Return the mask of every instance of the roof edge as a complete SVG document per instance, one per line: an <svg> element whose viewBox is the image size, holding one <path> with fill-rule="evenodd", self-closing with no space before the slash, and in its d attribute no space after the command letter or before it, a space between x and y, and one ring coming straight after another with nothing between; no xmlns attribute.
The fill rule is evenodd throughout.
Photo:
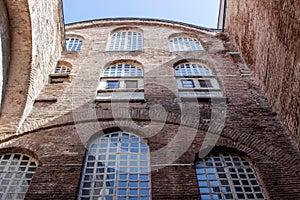
<svg viewBox="0 0 300 200"><path fill-rule="evenodd" d="M67 26L80 24L87 23L97 22L116 21L133 21L138 20L142 22L150 21L151 22L160 22L173 24L186 26L188 27L206 31L215 32L222 32L222 29L214 28L209 28L191 24L188 23L175 21L171 20L163 19L145 18L127 17L122 17L118 18L105 18L89 20L82 21L65 24Z"/></svg>

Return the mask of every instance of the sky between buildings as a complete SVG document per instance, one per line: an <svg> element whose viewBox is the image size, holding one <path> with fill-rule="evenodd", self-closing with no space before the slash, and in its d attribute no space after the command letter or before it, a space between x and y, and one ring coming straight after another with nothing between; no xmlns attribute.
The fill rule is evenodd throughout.
<svg viewBox="0 0 300 200"><path fill-rule="evenodd" d="M216 28L219 9L219 0L63 0L64 14L64 20L66 24L75 22L105 18L128 17L150 18L159 19L164 19L182 22L210 28Z"/></svg>

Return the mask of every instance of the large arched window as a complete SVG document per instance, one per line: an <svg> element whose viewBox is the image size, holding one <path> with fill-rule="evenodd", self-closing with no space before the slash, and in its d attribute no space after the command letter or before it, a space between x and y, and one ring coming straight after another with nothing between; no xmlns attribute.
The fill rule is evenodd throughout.
<svg viewBox="0 0 300 200"><path fill-rule="evenodd" d="M36 160L27 155L16 153L9 153L1 156L0 159L0 199L24 199L32 178L35 172L36 168L38 164Z"/></svg>
<svg viewBox="0 0 300 200"><path fill-rule="evenodd" d="M202 159L199 159L196 163L196 172L200 194L202 200L229 199L233 200L237 199L241 200L242 199L262 200L266 199L263 190L253 167L248 161L241 157L229 154L222 153L224 154L211 154Z"/></svg>
<svg viewBox="0 0 300 200"><path fill-rule="evenodd" d="M188 37L174 37L170 39L169 40L169 48L171 52L178 51L196 51L203 50L203 47L202 47L200 42L197 39Z"/></svg>
<svg viewBox="0 0 300 200"><path fill-rule="evenodd" d="M150 200L150 176L149 151L147 143L142 139L135 135L123 132L116 132L114 133L106 134L101 137L96 138L89 146L83 171L81 184L78 198L79 200L102 199L108 200L119 199L141 199Z"/></svg>
<svg viewBox="0 0 300 200"><path fill-rule="evenodd" d="M108 51L141 51L143 48L143 40L142 35L140 32L130 31L121 31L119 32L114 32L110 37L108 47Z"/></svg>
<svg viewBox="0 0 300 200"><path fill-rule="evenodd" d="M179 91L179 96L184 98L185 97L189 98L190 97L221 97L222 95L218 82L212 72L209 68L203 65L198 63L191 62L189 63L182 63L175 66L175 74L177 82L177 86Z"/></svg>
<svg viewBox="0 0 300 200"><path fill-rule="evenodd" d="M143 72L141 67L132 64L126 63L120 63L113 65L106 68L105 69L99 83L97 95L97 99L101 100L112 99L118 99L135 100L144 99L143 78Z"/></svg>
<svg viewBox="0 0 300 200"><path fill-rule="evenodd" d="M67 51L79 51L81 48L82 44L82 40L81 40L77 38L67 38L66 41L66 45Z"/></svg>

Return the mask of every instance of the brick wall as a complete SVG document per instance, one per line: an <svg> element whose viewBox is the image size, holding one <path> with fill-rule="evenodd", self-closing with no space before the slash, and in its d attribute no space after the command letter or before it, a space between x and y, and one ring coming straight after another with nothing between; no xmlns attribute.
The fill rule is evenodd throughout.
<svg viewBox="0 0 300 200"><path fill-rule="evenodd" d="M300 5L299 1L295 0L286 1L282 0L277 1L273 0L269 1L265 0L242 1L228 0L227 4L225 30L235 42L239 51L241 51L243 57L248 65L261 88L265 93L270 103L296 142L300 145L300 125L299 121L300 111L300 56L300 52L299 48L300 40Z"/></svg>
<svg viewBox="0 0 300 200"><path fill-rule="evenodd" d="M64 52L61 59L71 64L70 82L47 84L37 98L31 111L20 130L19 135L0 140L3 148L18 148L35 153L40 164L29 188L26 199L76 199L87 142L97 133L121 128L145 138L148 142L151 153L151 179L153 199L199 199L196 175L193 167L195 155L200 150L207 150L214 146L219 149L245 156L253 163L269 199L300 198L299 188L300 184L300 154L281 123L241 57L230 52L238 51L225 34L206 31L181 25L149 20L120 20L105 21L101 20L70 25L66 26L66 34L80 35L84 39L81 52ZM101 74L105 66L115 60L134 60L143 64L144 76L145 101L129 103L123 102L115 103L95 101L96 91ZM211 67L217 76L228 103L201 100L188 102L179 99L174 74L173 65L183 59L200 61ZM120 27L137 27L143 30L144 40L144 50L140 52L105 52L108 37L111 31ZM196 35L205 48L205 52L195 52L171 53L168 49L168 37L175 33L191 33ZM214 130L222 136L211 134Z"/></svg>

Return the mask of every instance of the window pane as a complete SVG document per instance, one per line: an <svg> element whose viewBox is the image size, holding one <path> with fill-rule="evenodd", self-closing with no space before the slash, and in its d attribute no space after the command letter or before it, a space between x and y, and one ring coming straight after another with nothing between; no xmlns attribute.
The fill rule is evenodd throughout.
<svg viewBox="0 0 300 200"><path fill-rule="evenodd" d="M80 39L72 38L67 38L66 41L66 45L67 51L79 51L82 45L82 41Z"/></svg>
<svg viewBox="0 0 300 200"><path fill-rule="evenodd" d="M194 88L195 87L194 84L193 80L181 80L182 84L182 87L185 88Z"/></svg>
<svg viewBox="0 0 300 200"><path fill-rule="evenodd" d="M119 81L107 81L107 89L115 89L119 88Z"/></svg>
<svg viewBox="0 0 300 200"><path fill-rule="evenodd" d="M37 166L37 162L32 158L23 154L19 154L15 153L16 154L5 154L0 157L0 166L2 169L0 175L0 189L1 199L22 199L24 198L30 184L32 178ZM4 160L9 162L3 162Z"/></svg>
<svg viewBox="0 0 300 200"><path fill-rule="evenodd" d="M211 87L212 87L211 81L209 80L199 80L200 87L204 88Z"/></svg>
<svg viewBox="0 0 300 200"><path fill-rule="evenodd" d="M125 87L128 88L138 88L138 81L136 80L125 80Z"/></svg>
<svg viewBox="0 0 300 200"><path fill-rule="evenodd" d="M203 49L200 43L197 39L185 37L176 37L178 38L173 38L169 40L169 48L171 52L176 51L192 51L203 50Z"/></svg>
<svg viewBox="0 0 300 200"><path fill-rule="evenodd" d="M145 156L148 162L149 156L149 150L146 142L142 139L132 134L121 132L117 132L115 133L107 134L93 141L88 150L86 162L84 167L80 190L79 199L90 198L97 196L97 199L105 199L118 196L118 199L129 199L127 198L138 199L141 195L145 198L150 198L149 168L149 161L146 166L144 158ZM97 158L101 157L101 165L89 165L91 156ZM131 151L122 149L123 144L130 147L133 146L138 150L133 153ZM107 151L104 152L98 151L104 142L106 145ZM91 169L92 172L88 174L91 178L87 178L87 169ZM141 153L140 148L147 148L147 151ZM110 153L111 149L115 149L113 153ZM95 152L90 150L95 149ZM147 170L141 170L142 168Z"/></svg>
<svg viewBox="0 0 300 200"><path fill-rule="evenodd" d="M226 199L265 199L259 182L256 178L254 170L251 164L243 159L237 156L220 154L218 155L212 155L212 154L196 162L196 173L198 180L198 184L201 195L201 197L204 197L208 199ZM246 162L246 165L243 166L241 165ZM255 198L259 196L260 198Z"/></svg>
<svg viewBox="0 0 300 200"><path fill-rule="evenodd" d="M143 47L142 42L142 34L138 32L135 32L130 31L126 32L119 32L113 33L113 34L110 38L108 49L110 51L138 51L142 50Z"/></svg>

